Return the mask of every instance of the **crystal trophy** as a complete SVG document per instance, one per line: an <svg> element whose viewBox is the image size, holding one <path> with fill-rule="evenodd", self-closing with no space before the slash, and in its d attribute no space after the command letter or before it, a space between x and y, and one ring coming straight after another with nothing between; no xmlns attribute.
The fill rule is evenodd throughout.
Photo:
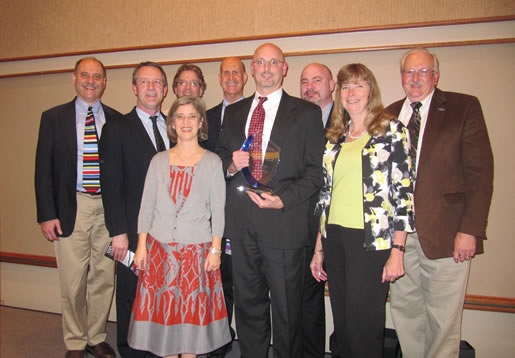
<svg viewBox="0 0 515 358"><path fill-rule="evenodd" d="M254 164L252 157L252 145L254 138L251 134L243 143L241 150L251 153L249 167L242 168L241 172L247 184L246 186L239 187L238 189L242 191L252 191L259 194L266 193L273 195L273 190L268 184L276 172L280 159L280 147L271 141L269 141L262 161L262 175L259 181L252 175L252 168ZM261 147L257 150L261 151Z"/></svg>

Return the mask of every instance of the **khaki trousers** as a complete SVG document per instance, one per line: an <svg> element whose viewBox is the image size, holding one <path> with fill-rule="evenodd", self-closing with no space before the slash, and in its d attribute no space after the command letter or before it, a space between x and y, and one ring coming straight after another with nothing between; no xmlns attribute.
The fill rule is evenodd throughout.
<svg viewBox="0 0 515 358"><path fill-rule="evenodd" d="M61 292L64 342L68 350L83 350L87 344L95 345L106 340L106 323L110 310L114 289L114 261L104 256L110 240L104 221L104 214L101 195L95 196L77 192L77 214L74 230L70 236L61 238L54 243L60 280Z"/></svg>
<svg viewBox="0 0 515 358"><path fill-rule="evenodd" d="M406 275L390 285L391 312L394 325L400 341L403 357L410 358L430 358L435 357L458 358L461 333L461 326L463 307L470 268L470 261L455 263L452 257L433 260L428 259L424 254L420 245L417 233L408 234L404 262Z"/></svg>

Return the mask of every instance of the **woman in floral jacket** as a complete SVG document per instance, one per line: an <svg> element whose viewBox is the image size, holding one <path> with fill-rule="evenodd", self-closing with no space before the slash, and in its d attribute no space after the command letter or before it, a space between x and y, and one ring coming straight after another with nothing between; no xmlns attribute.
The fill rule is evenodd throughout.
<svg viewBox="0 0 515 358"><path fill-rule="evenodd" d="M402 124L384 111L377 82L372 72L363 64L351 64L343 67L338 73L335 106L327 135L328 141L323 161L325 178L325 185L321 192L317 210L321 218L320 229L311 265L312 274L318 282L328 280L336 337L341 357L382 357L384 336L385 305L389 284L404 274L403 253L407 232L414 230L413 196L413 183L408 134Z"/></svg>

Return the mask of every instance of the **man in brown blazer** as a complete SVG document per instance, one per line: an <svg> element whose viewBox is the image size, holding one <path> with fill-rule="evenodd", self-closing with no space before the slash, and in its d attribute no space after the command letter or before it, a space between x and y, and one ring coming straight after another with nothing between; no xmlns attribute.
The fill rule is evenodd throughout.
<svg viewBox="0 0 515 358"><path fill-rule="evenodd" d="M452 92L444 92L436 88L439 77L439 65L437 56L422 48L416 48L404 54L401 60L401 70L402 84L407 97L389 106L387 110L398 117L409 128L416 178L415 195L416 231L408 235L404 260L406 274L391 286L391 308L393 321L400 340L403 355L410 358L425 357L458 357L463 306L471 260L477 254L482 253L493 186L493 158L486 126L479 101L476 97Z"/></svg>

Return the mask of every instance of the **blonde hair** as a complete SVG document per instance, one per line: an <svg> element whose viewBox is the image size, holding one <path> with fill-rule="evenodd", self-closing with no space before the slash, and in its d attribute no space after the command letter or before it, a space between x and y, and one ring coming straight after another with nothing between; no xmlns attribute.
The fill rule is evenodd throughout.
<svg viewBox="0 0 515 358"><path fill-rule="evenodd" d="M367 82L370 89L367 107L368 114L365 120L365 125L368 133L372 136L380 136L384 135L386 128L394 117L385 111L381 99L380 90L376 79L372 72L364 64L349 64L342 67L337 74L337 78L335 102L329 129L327 131L326 136L330 143L337 143L347 132L349 128L351 119L349 113L344 109L341 98L341 89L343 85L359 79Z"/></svg>

